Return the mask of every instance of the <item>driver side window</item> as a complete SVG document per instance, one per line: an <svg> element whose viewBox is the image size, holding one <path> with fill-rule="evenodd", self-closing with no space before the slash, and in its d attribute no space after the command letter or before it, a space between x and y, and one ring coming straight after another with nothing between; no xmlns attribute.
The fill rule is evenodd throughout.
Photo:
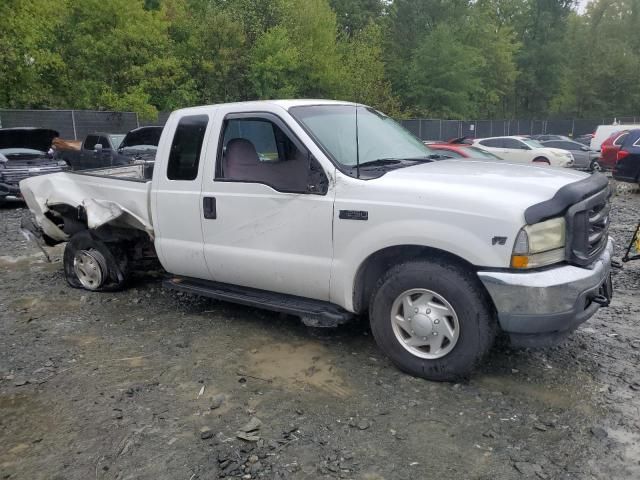
<svg viewBox="0 0 640 480"><path fill-rule="evenodd" d="M216 179L239 182L265 184L278 191L289 193L324 193L326 180L320 166L299 143L292 140L289 134L269 119L257 117L255 118L231 118L224 122L221 150L218 155Z"/></svg>

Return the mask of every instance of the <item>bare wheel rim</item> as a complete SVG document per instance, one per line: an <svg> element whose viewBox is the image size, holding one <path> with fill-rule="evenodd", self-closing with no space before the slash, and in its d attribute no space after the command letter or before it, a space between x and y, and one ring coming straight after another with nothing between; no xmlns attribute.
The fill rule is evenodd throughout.
<svg viewBox="0 0 640 480"><path fill-rule="evenodd" d="M411 354L421 358L430 360L442 358L451 352L457 343L460 335L460 325L456 312L447 300L439 294L427 289L411 289L400 294L392 304L391 313L391 321L394 334L401 345Z"/></svg>
<svg viewBox="0 0 640 480"><path fill-rule="evenodd" d="M74 271L79 281L83 287L89 290L95 290L102 286L106 275L106 262L101 253L93 249L88 250L80 250L75 253L73 263Z"/></svg>

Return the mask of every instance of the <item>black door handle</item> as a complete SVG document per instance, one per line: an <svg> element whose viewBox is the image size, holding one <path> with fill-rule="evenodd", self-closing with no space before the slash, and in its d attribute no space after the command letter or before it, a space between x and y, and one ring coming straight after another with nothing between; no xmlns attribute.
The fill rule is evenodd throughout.
<svg viewBox="0 0 640 480"><path fill-rule="evenodd" d="M216 201L215 197L203 197L203 214L205 219L217 219L216 212Z"/></svg>

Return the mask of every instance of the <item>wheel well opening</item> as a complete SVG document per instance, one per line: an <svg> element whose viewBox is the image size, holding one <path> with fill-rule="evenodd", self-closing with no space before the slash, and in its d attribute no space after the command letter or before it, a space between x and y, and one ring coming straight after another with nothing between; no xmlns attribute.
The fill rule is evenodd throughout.
<svg viewBox="0 0 640 480"><path fill-rule="evenodd" d="M392 267L412 260L439 259L461 267L470 272L478 270L471 264L462 258L448 252L435 248L413 245L403 245L382 249L370 255L360 266L356 275L353 293L353 302L355 313L364 314L368 311L370 297L380 278Z"/></svg>
<svg viewBox="0 0 640 480"><path fill-rule="evenodd" d="M59 204L50 206L48 211L44 215L61 230L70 237L79 232L88 229L86 213L83 207L80 206L76 207L66 204Z"/></svg>

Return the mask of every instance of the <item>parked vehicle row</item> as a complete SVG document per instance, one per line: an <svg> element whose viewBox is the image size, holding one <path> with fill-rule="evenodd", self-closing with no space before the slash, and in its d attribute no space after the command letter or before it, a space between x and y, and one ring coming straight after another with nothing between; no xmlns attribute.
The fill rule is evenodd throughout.
<svg viewBox="0 0 640 480"><path fill-rule="evenodd" d="M439 150L429 148L388 117L366 106L321 100L288 100L225 104L179 110L171 114L160 138L152 180L144 181L135 165L90 172L65 172L23 180L20 187L36 222L24 227L50 245L66 241L63 264L69 285L94 291L124 287L133 263L143 255L155 253L168 275L164 285L177 290L298 315L306 325L335 326L357 315L368 316L375 341L394 363L410 374L435 380L454 380L468 374L490 348L499 329L508 334L515 345L534 346L558 341L610 302L612 291L610 273L613 244L608 236L609 188L605 175L513 164L501 161L437 160ZM517 149L535 159L547 152L549 162L569 164L570 156L519 139L527 148Z"/></svg>
<svg viewBox="0 0 640 480"><path fill-rule="evenodd" d="M149 162L153 161L163 127L153 126L136 128L126 134L93 133L86 136L82 143L79 151L73 150L57 150L55 157L64 161L74 170L80 170L127 165L137 160Z"/></svg>
<svg viewBox="0 0 640 480"><path fill-rule="evenodd" d="M52 158L48 152L54 138L58 136L58 131L40 128L2 128L0 132L0 204L9 199L14 199L20 197L19 181L29 177L63 171L69 168L64 161Z"/></svg>

